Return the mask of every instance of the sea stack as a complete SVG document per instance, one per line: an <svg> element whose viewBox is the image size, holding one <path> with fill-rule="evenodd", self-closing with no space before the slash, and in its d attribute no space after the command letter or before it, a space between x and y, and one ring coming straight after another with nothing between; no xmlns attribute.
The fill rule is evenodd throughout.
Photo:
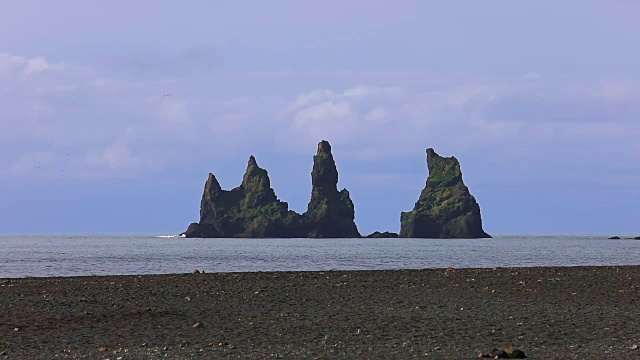
<svg viewBox="0 0 640 360"><path fill-rule="evenodd" d="M322 140L315 155L312 175L312 195L306 212L302 215L288 209L288 203L279 200L271 186L267 171L259 167L255 158L251 155L241 185L231 190L223 190L214 175L210 173L206 182L200 208L200 221L189 225L188 229L181 235L192 238L196 237L203 238L219 237L228 238L246 237L251 238L349 238L361 237L354 222L354 206L346 189L337 191L338 174L329 143Z"/></svg>
<svg viewBox="0 0 640 360"><path fill-rule="evenodd" d="M399 236L406 238L488 238L492 237L482 230L482 223L479 205L464 184L459 162L455 157L441 157L430 147L427 151L427 164L429 173L426 185L412 211L401 213L401 228Z"/></svg>
<svg viewBox="0 0 640 360"><path fill-rule="evenodd" d="M316 238L357 238L361 237L354 221L354 205L347 190L337 191L338 173L329 142L323 140L318 145L317 153L314 157L313 169L311 174L312 180L312 190L311 199L308 205L308 209L303 215L304 221L307 227L307 237Z"/></svg>
<svg viewBox="0 0 640 360"><path fill-rule="evenodd" d="M184 234L187 237L224 237L228 238L237 237L266 238L279 237L297 237L302 235L299 231L301 218L299 214L288 210L288 204L277 199L274 191L271 187L267 171L259 167L254 157L250 156L248 163L241 185L231 190L223 190L214 175L210 173L206 182L200 209L200 222L191 224Z"/></svg>

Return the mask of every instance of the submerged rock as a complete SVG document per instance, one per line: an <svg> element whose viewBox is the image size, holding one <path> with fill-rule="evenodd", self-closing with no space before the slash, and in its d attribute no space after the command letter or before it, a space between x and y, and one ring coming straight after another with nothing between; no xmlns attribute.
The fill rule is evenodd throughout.
<svg viewBox="0 0 640 360"><path fill-rule="evenodd" d="M316 238L361 238L354 221L355 212L353 203L350 197L349 192L345 189L337 191L338 175L330 144L326 141L321 141L318 145L317 153L314 157L314 163L312 173L312 190L311 199L308 205L308 209L303 215L307 233L307 237Z"/></svg>
<svg viewBox="0 0 640 360"><path fill-rule="evenodd" d="M375 231L375 232L366 236L366 238L398 238L398 233L390 232L387 231L383 232Z"/></svg>
<svg viewBox="0 0 640 360"><path fill-rule="evenodd" d="M459 161L454 157L441 157L430 147L427 151L427 162L429 173L426 185L412 211L401 213L401 228L399 236L409 238L491 238L482 228L482 223L480 211L480 207L463 182Z"/></svg>

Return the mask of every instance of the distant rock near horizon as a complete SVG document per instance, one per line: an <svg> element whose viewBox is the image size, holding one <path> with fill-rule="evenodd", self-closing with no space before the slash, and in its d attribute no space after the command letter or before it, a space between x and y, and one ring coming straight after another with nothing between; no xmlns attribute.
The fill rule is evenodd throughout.
<svg viewBox="0 0 640 360"><path fill-rule="evenodd" d="M271 187L267 171L259 167L254 156L250 157L241 185L231 190L223 190L214 175L210 173L206 182L200 209L200 221L189 225L188 229L182 234L186 237L217 238L217 237L232 238L361 238L353 219L355 218L354 206L346 189L337 191L338 174L332 154L330 144L326 141L320 141L314 160L312 175L312 192L307 211L301 215L288 209L288 203L280 201Z"/></svg>
<svg viewBox="0 0 640 360"><path fill-rule="evenodd" d="M399 234L394 232L389 232L387 231L383 232L375 231L375 232L371 234L366 236L366 238L398 238Z"/></svg>
<svg viewBox="0 0 640 360"><path fill-rule="evenodd" d="M429 173L426 185L412 211L401 213L401 228L399 236L405 238L489 238L492 237L483 230L479 205L463 182L459 161L454 157L443 157L437 154L432 148L428 148L426 152Z"/></svg>
<svg viewBox="0 0 640 360"><path fill-rule="evenodd" d="M630 240L640 240L640 236L636 236L638 237L625 237L625 239ZM623 239L619 236L613 236L608 238L610 240L618 240Z"/></svg>
<svg viewBox="0 0 640 360"><path fill-rule="evenodd" d="M207 238L362 238L355 223L355 207L346 188L338 191L338 173L329 142L323 140L318 145L317 152L313 159L311 198L306 212L302 214L289 210L288 203L279 200L271 186L267 170L259 167L254 156L250 156L242 182L239 186L231 190L223 190L213 173L209 173L205 186L200 206L200 222L190 224L188 228L181 236ZM487 238L492 237L483 231L479 205L464 184L458 160L454 157L441 157L430 147L427 151L427 162L429 173L426 185L412 211L401 213L401 233L375 231L366 238Z"/></svg>

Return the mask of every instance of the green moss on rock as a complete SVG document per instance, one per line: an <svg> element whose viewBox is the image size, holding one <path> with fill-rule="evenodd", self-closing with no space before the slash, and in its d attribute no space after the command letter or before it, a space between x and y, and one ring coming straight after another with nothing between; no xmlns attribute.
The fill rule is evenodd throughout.
<svg viewBox="0 0 640 360"><path fill-rule="evenodd" d="M223 190L213 174L209 174L201 202L199 223L191 223L184 235L188 237L219 237L282 238L301 237L328 238L361 237L354 222L354 206L347 190L337 191L338 174L329 143L323 140L318 146L318 151L314 158L314 164L312 174L312 194L307 211L302 215L288 209L288 204L279 200L271 187L267 171L259 167L254 157L250 157L241 185L231 190Z"/></svg>
<svg viewBox="0 0 640 360"><path fill-rule="evenodd" d="M330 144L326 141L321 141L318 145L317 153L314 157L314 163L312 173L312 194L307 210L303 215L304 223L308 237L319 238L357 238L361 237L354 220L355 214L354 205L347 190L337 191L338 175Z"/></svg>
<svg viewBox="0 0 640 360"><path fill-rule="evenodd" d="M482 228L482 222L480 212L480 207L463 182L459 161L454 157L441 157L430 147L427 151L427 160L429 175L425 187L411 212L402 212L400 237L425 238L486 238L491 237Z"/></svg>
<svg viewBox="0 0 640 360"><path fill-rule="evenodd" d="M184 234L188 237L254 237L261 238L284 237L297 237L303 234L294 231L300 229L301 216L288 210L288 204L277 199L275 193L271 187L267 171L259 167L254 157L250 156L247 167L240 186L228 191L222 189L214 175L210 173L206 183L201 203L200 216L200 222L191 224L189 228Z"/></svg>

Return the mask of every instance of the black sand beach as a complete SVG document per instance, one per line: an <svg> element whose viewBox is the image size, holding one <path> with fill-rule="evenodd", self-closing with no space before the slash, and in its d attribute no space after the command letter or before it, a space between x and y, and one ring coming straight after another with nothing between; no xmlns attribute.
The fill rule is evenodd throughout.
<svg viewBox="0 0 640 360"><path fill-rule="evenodd" d="M17 359L85 358L98 359L211 359L215 358L356 359L472 359L494 347L517 346L532 359L571 359L640 358L639 308L640 266L599 267L521 268L376 271L233 273L54 278L0 279L0 358Z"/></svg>

